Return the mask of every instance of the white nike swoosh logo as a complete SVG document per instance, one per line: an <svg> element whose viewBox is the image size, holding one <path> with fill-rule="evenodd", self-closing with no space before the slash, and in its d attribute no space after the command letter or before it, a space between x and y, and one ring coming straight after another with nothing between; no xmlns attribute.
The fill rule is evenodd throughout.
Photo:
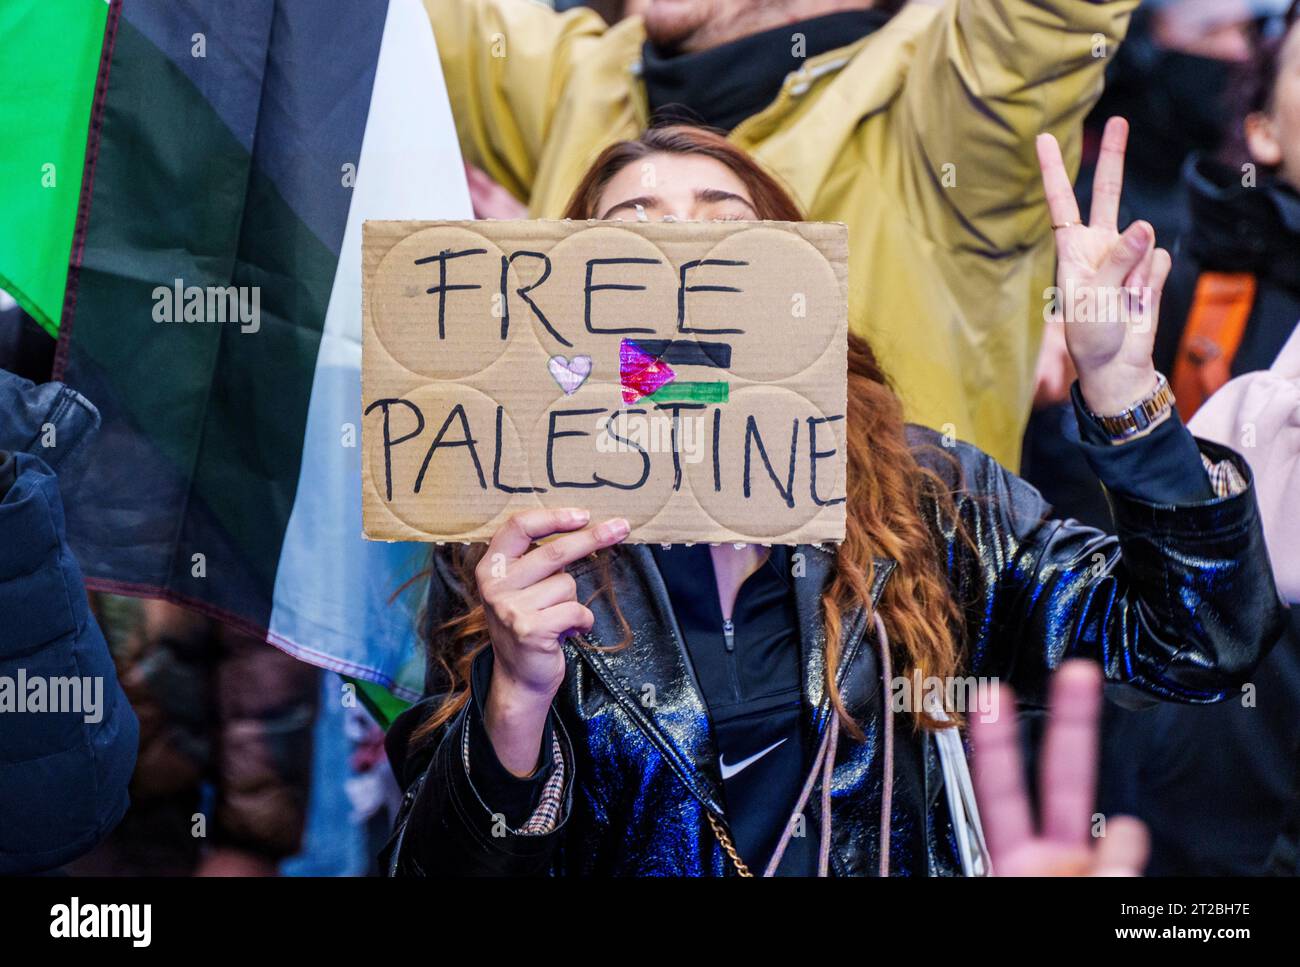
<svg viewBox="0 0 1300 967"><path fill-rule="evenodd" d="M765 749L732 765L728 765L725 761L725 756L720 757L719 761L722 777L726 781L742 771L785 742L787 738L783 738Z"/></svg>

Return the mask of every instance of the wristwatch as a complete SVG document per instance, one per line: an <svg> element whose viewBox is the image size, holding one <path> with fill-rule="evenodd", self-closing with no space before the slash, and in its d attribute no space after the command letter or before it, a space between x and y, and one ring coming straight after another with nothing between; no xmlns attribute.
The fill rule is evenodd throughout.
<svg viewBox="0 0 1300 967"><path fill-rule="evenodd" d="M1113 442L1123 442L1145 433L1174 407L1175 398L1166 376L1157 372L1157 385L1148 395L1123 412L1111 415L1102 415L1089 412Z"/></svg>

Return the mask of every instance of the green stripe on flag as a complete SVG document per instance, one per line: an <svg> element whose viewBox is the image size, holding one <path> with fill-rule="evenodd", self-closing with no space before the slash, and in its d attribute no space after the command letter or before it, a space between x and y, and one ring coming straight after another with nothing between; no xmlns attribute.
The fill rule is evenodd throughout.
<svg viewBox="0 0 1300 967"><path fill-rule="evenodd" d="M676 381L665 385L644 398L654 402L681 402L726 403L729 398L729 384L724 381L698 382L680 382Z"/></svg>
<svg viewBox="0 0 1300 967"><path fill-rule="evenodd" d="M387 731L395 719L413 704L400 698L387 689L376 683L347 676L340 676L345 682L354 686L358 698L362 705L381 728Z"/></svg>
<svg viewBox="0 0 1300 967"><path fill-rule="evenodd" d="M109 4L92 0L6 0L0 7L0 131L5 143L0 158L0 285L52 336L58 332L81 185L91 108Z"/></svg>

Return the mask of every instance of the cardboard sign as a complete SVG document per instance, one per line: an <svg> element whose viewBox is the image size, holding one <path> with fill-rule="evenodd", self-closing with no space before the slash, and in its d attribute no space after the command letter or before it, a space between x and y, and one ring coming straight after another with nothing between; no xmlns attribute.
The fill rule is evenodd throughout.
<svg viewBox="0 0 1300 967"><path fill-rule="evenodd" d="M589 507L595 520L626 516L634 542L816 543L844 538L847 291L847 230L840 224L755 222L669 223L543 221L369 222L363 232L363 503L365 536L385 540L485 541L517 510L540 506Z"/></svg>

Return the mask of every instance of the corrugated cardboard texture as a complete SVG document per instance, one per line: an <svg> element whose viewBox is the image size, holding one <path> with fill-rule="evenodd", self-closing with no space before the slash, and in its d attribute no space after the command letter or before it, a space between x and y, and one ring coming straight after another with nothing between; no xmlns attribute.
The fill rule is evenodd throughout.
<svg viewBox="0 0 1300 967"><path fill-rule="evenodd" d="M483 541L515 511L537 506L587 506L596 520L622 515L632 523L631 542L839 542L844 536L847 291L847 230L840 224L753 222L669 223L539 221L370 222L363 230L363 499L365 536L383 540Z"/></svg>

